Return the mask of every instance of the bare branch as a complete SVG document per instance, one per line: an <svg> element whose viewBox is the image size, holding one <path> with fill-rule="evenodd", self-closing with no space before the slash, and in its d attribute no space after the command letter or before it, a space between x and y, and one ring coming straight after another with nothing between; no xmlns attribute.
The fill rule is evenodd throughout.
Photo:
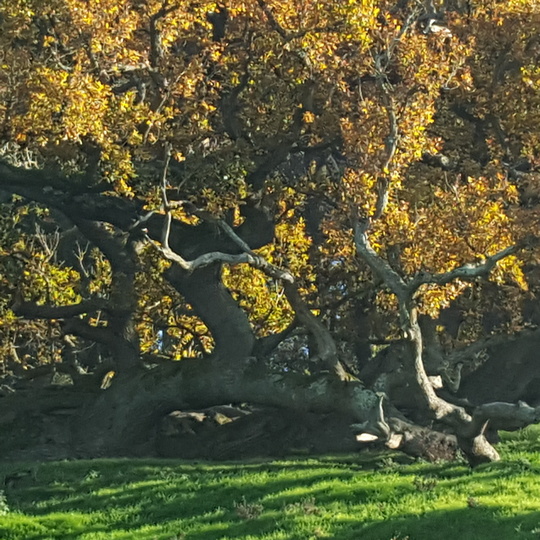
<svg viewBox="0 0 540 540"><path fill-rule="evenodd" d="M51 260L55 257L56 253L60 240L60 234L57 229L52 236L45 233L39 225L36 226L35 236L41 246L45 252L47 257L47 261Z"/></svg>
<svg viewBox="0 0 540 540"><path fill-rule="evenodd" d="M495 254L484 259L476 263L468 263L448 272L439 274L431 274L423 272L417 274L414 278L410 285L411 289L415 291L421 286L425 284L431 284L444 285L458 279L469 281L473 280L479 277L488 275L500 260L512 255L524 247L522 244L515 244L504 249Z"/></svg>
<svg viewBox="0 0 540 540"><path fill-rule="evenodd" d="M171 147L167 143L165 151L165 160L162 172L161 183L161 192L163 204L163 208L166 214L161 237L161 243L166 251L171 252L169 241L170 231L172 220L171 208L167 196L167 177L171 154Z"/></svg>
<svg viewBox="0 0 540 540"><path fill-rule="evenodd" d="M197 269L217 263L226 263L231 265L244 264L248 264L263 271L269 276L292 283L294 279L290 273L280 269L269 263L262 257L254 253L229 254L220 252L212 252L204 254L191 261L186 260L169 248L159 244L147 237L148 241L161 252L164 257L177 264L183 269L191 273Z"/></svg>
<svg viewBox="0 0 540 540"><path fill-rule="evenodd" d="M353 223L355 244L358 253L367 264L375 275L379 276L398 298L403 298L407 293L407 285L400 275L381 257L377 254L371 246L368 237L367 232L370 222L370 220L361 222L357 217Z"/></svg>
<svg viewBox="0 0 540 540"><path fill-rule="evenodd" d="M162 190L164 205L167 211L161 242L161 246L149 238L147 238L166 258L177 264L183 269L189 272L216 263L225 263L233 265L246 263L265 272L269 276L287 282L294 283L294 278L288 271L282 270L268 262L261 256L254 252L246 242L240 238L226 222L213 216L209 213L199 209L188 201L178 201L173 204L168 202L164 183ZM229 254L221 252L212 252L206 253L191 261L185 259L171 249L169 245L169 237L172 218L170 210L175 206L182 206L194 215L216 225L243 251L239 254ZM165 167L163 178L167 175Z"/></svg>

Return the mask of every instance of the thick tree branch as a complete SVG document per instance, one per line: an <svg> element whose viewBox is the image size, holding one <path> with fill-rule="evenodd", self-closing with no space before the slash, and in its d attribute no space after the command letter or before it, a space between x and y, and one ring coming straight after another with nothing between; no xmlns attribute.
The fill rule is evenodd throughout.
<svg viewBox="0 0 540 540"><path fill-rule="evenodd" d="M473 421L469 427L470 432L474 434L478 433L481 426L488 422L490 429L512 431L518 430L532 424L536 424L540 422L540 406L535 408L520 400L517 404L501 402L493 402L480 405L473 411Z"/></svg>
<svg viewBox="0 0 540 540"><path fill-rule="evenodd" d="M16 301L13 306L14 313L27 319L66 319L89 313L106 309L109 303L107 299L95 298L75 304L63 306L51 306L39 305L32 302L20 302Z"/></svg>
<svg viewBox="0 0 540 540"><path fill-rule="evenodd" d="M294 283L294 277L288 272L280 269L269 263L262 257L254 252L235 232L227 223L199 210L190 203L182 203L188 210L202 219L212 222L222 230L244 253L237 255L230 255L218 252L202 255L193 261L187 261L171 250L168 246L168 238L170 231L170 217L166 220L162 238L162 246L150 240L161 252L165 257L179 265L182 269L191 273L198 268L217 263L225 263L232 264L247 263L254 267L259 268L270 277L283 281L286 296L298 319L315 337L317 348L317 355L320 361L328 366L340 379L346 380L350 377L337 358L337 350L333 339L328 331L324 326L310 311L301 298ZM169 203L166 199L166 193L164 189L164 205L169 208Z"/></svg>
<svg viewBox="0 0 540 540"><path fill-rule="evenodd" d="M91 221L79 219L76 215L70 213L70 217L84 236L97 247L98 247L109 261L113 270L131 275L135 273L136 269L136 263L133 255L126 242L128 236L124 235L115 235L107 229L105 225Z"/></svg>
<svg viewBox="0 0 540 540"><path fill-rule="evenodd" d="M296 410L326 413L334 411L343 415L353 423L371 421L374 416L373 410L379 408L379 397L360 383L353 381L346 384L323 375L307 377L292 373L275 373L252 358L228 359L212 357L207 359L186 359L174 366L167 366L157 379L155 371L141 375L142 379L125 380L121 389L102 394L100 402L92 407L92 429L96 429L96 436L89 439L85 432L83 440L94 440L99 444L104 438L99 432L104 432L115 435L109 439L124 447L135 442L132 437L136 438L147 432L163 414L176 408L182 410L199 409L221 404L243 402L268 405ZM117 400L124 400L126 395L131 396L128 419L113 414ZM158 392L155 387L155 380L160 381Z"/></svg>
<svg viewBox="0 0 540 540"><path fill-rule="evenodd" d="M257 165L254 170L249 173L246 178L246 182L256 191L261 190L267 177L285 160L291 151L295 143L299 138L302 124L301 120L302 118L301 109L298 109L294 119L291 133L283 133L281 141L270 149Z"/></svg>
<svg viewBox="0 0 540 540"><path fill-rule="evenodd" d="M218 226L244 251L244 255L255 259L250 264L260 269L272 278L283 281L286 296L298 319L313 335L316 343L318 359L327 366L342 380L346 380L350 377L337 357L337 349L334 341L330 333L317 317L313 315L301 298L294 283L294 279L290 273L282 270L270 264L263 258L253 252L249 247L233 230L224 220L217 220Z"/></svg>
<svg viewBox="0 0 540 540"><path fill-rule="evenodd" d="M239 100L240 94L247 88L250 77L249 67L252 60L252 52L251 47L252 37L250 33L247 39L250 46L243 68L243 73L238 84L233 87L229 92L223 94L220 103L220 107L223 124L226 132L232 140L236 140L242 137L251 143L249 135L246 133L239 114L241 106Z"/></svg>
<svg viewBox="0 0 540 540"><path fill-rule="evenodd" d="M115 336L111 330L103 326L92 326L82 319L76 318L66 319L62 326L62 329L65 334L72 334L92 342L100 343L110 348L116 340Z"/></svg>
<svg viewBox="0 0 540 540"><path fill-rule="evenodd" d="M137 269L137 258L135 252L135 247L129 235L124 233L114 235L104 224L78 218L73 212L66 213L86 238L102 252L110 263L112 271L111 289L106 310L107 314L107 329L114 338L107 340L107 345L110 350L119 369L126 370L132 369L140 364L139 338L136 330L134 317L137 306L138 293L135 288L135 277Z"/></svg>
<svg viewBox="0 0 540 540"><path fill-rule="evenodd" d="M289 35L287 31L278 23L273 14L270 8L264 0L257 0L257 2L267 18L273 30L277 32L285 41L289 41Z"/></svg>
<svg viewBox="0 0 540 540"><path fill-rule="evenodd" d="M381 257L377 254L370 244L367 232L371 221L361 221L355 217L353 224L355 244L358 254L368 265L374 274L380 277L396 296L405 299L408 293L407 289L407 285L401 276Z"/></svg>
<svg viewBox="0 0 540 540"><path fill-rule="evenodd" d="M316 346L316 355L313 361L319 361L324 365L341 380L349 380L350 376L339 361L337 353L337 348L333 339L329 331L316 316L314 316L300 296L295 283L284 283L285 294L299 321L314 337Z"/></svg>
<svg viewBox="0 0 540 540"><path fill-rule="evenodd" d="M480 339L464 347L456 349L447 355L445 358L449 365L454 365L458 363L463 363L470 359L475 355L486 349L489 349L510 343L520 338L529 337L540 337L540 329L528 329L514 335L503 334L488 336L486 338Z"/></svg>
<svg viewBox="0 0 540 540"><path fill-rule="evenodd" d="M183 269L191 273L198 269L203 268L218 263L223 263L233 265L246 264L262 270L272 277L288 281L292 281L293 279L290 273L279 269L270 264L262 257L256 254L248 253L243 253L235 255L219 252L212 252L202 255L191 261L186 260L170 249L158 244L149 238L149 242L160 251L165 258L177 264Z"/></svg>

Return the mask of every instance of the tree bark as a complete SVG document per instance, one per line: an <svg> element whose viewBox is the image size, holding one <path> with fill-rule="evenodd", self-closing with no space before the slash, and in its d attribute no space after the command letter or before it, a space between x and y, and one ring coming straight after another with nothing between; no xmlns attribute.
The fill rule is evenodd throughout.
<svg viewBox="0 0 540 540"><path fill-rule="evenodd" d="M222 283L221 278L221 265L217 264L199 269L191 273L181 269L178 265L173 264L167 272L166 277L171 284L186 300L209 329L214 339L216 352L221 358L236 359L242 359L252 354L255 338L247 316Z"/></svg>
<svg viewBox="0 0 540 540"><path fill-rule="evenodd" d="M173 409L190 410L231 403L252 403L314 413L336 412L350 418L351 423L371 421L373 408L377 407L378 399L374 393L357 382L344 383L325 376L309 377L292 373L273 373L253 358L229 360L214 357L207 359L188 359L161 369L157 368L139 375L120 377L93 402L82 411L80 419L75 422L76 433L76 452L80 455L126 455L145 447L144 443L152 434L158 420Z"/></svg>

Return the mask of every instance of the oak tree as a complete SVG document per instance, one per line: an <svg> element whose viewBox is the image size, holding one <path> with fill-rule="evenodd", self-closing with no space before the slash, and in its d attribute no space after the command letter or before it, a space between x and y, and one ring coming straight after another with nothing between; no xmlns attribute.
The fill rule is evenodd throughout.
<svg viewBox="0 0 540 540"><path fill-rule="evenodd" d="M498 458L492 443L499 429L517 429L540 420L539 369L534 353L539 341L537 228L540 179L540 141L536 127L540 102L539 39L540 5L535 1L512 1L268 0L83 0L4 0L0 6L0 202L2 206L0 336L3 371L1 421L11 429L20 424L22 440L35 434L31 456L50 451L57 455L149 454L161 450L169 422L180 421L169 455L185 441L222 441L222 455L241 455L249 440L238 427L257 415L239 408L216 411L215 406L246 404L280 411L259 429L261 438L297 423L306 428L302 435L278 438L286 451L307 440L308 450L359 448L369 440L427 458L454 457L460 448L473 463ZM212 408L213 429L195 412ZM327 447L316 442L316 432L326 433ZM60 441L47 436L61 428Z"/></svg>

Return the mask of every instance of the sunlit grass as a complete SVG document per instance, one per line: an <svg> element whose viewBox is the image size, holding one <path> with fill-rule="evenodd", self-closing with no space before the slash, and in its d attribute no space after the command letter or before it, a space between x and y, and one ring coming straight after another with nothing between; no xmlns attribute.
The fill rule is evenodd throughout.
<svg viewBox="0 0 540 540"><path fill-rule="evenodd" d="M123 460L69 461L38 464L5 464L0 467L0 477L5 479L5 501L0 503L0 536L1 540L96 539L275 540L341 539L406 540L463 540L540 538L540 430L530 429L524 432L508 435L500 448L504 460L471 471L465 463L430 464L417 462L396 454L366 454L266 461L213 463L166 460Z"/></svg>

